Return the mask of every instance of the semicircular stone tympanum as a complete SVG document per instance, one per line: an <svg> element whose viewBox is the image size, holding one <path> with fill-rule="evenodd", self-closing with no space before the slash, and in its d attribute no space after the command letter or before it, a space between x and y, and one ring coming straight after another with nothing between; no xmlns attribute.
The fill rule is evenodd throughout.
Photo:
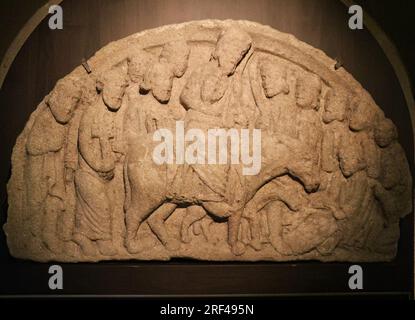
<svg viewBox="0 0 415 320"><path fill-rule="evenodd" d="M33 113L17 140L12 157L12 175L8 185L9 209L5 231L12 256L39 261L87 261L133 259L143 260L185 257L206 260L257 260L386 261L394 258L397 251L400 218L411 212L411 176L404 151L398 142L396 128L357 81L342 68L335 70L335 62L320 51L287 34L251 22L210 20L173 25L142 32L109 44L87 61L92 72L88 73L81 66L60 80Z"/></svg>

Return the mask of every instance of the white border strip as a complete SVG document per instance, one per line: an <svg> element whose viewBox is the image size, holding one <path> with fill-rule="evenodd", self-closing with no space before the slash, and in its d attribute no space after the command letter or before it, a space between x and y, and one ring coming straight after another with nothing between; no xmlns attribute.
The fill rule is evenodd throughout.
<svg viewBox="0 0 415 320"><path fill-rule="evenodd" d="M364 24L380 46L391 64L397 77L403 91L411 119L414 142L415 140L415 104L414 95L412 91L410 79L396 47L372 17L364 11ZM0 91L4 81L10 67L18 53L28 38L35 29L46 16L49 12L49 7L53 5L59 4L64 0L49 0L47 3L37 10L35 14L30 18L19 32L7 50L2 60L0 67ZM353 0L340 0L345 6L349 7L355 4ZM414 270L414 297L415 295L415 268ZM414 234L415 232L415 223L414 225ZM415 156L415 149L414 151L414 158Z"/></svg>

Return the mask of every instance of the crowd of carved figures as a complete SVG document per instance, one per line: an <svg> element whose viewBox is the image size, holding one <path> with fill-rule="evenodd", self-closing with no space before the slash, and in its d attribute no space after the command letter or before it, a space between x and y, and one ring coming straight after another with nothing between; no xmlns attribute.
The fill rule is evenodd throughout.
<svg viewBox="0 0 415 320"><path fill-rule="evenodd" d="M290 61L256 48L252 36L241 28L225 28L211 46L210 56L196 66L189 63L193 47L185 38L174 39L160 46L158 51L141 48L97 75L94 71L81 79L69 75L58 82L38 110L25 142L24 187L25 240L22 245L29 252L49 251L58 256L78 251L85 256L122 256L124 251L128 254L138 254L144 250L139 233L145 224L158 241L172 254L191 244L196 235L215 245L213 224L227 224L227 245L231 254L242 259L247 250L259 252L270 245L278 256L298 256L314 250L321 256L331 255L337 249L373 252L390 257L395 254L399 232L399 219L411 211L411 176L404 151L398 142L397 128L373 102L346 89L332 86L320 76ZM242 175L240 165L155 164L152 157L154 132L161 128L174 129L178 120L184 121L185 129L235 128L262 129L262 170L256 175ZM114 198L122 196L123 231L121 247L115 243L113 234ZM171 215L179 208L184 209L179 226L179 236L170 232L165 225ZM117 196L109 186L117 178Z"/></svg>

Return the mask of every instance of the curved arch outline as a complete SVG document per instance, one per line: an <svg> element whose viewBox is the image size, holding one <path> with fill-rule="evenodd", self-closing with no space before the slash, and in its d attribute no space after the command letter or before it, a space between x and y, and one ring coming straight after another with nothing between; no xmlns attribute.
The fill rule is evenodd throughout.
<svg viewBox="0 0 415 320"><path fill-rule="evenodd" d="M415 140L415 101L411 86L411 82L408 73L396 47L394 44L371 16L365 12L363 21L368 30L378 43L392 66L397 77L404 95L410 115L411 119L413 135ZM349 7L356 4L353 0L340 0L345 6ZM414 158L415 156L415 149L414 151Z"/></svg>
<svg viewBox="0 0 415 320"><path fill-rule="evenodd" d="M392 41L388 37L375 20L368 14L364 11L364 24L368 30L378 43L392 66L402 89L410 115L414 142L415 140L415 101L411 86L411 82L408 73L396 47ZM47 15L50 5L59 4L64 0L48 0L48 2L36 11L36 13L30 18L19 32L7 50L1 62L0 69L0 91L4 81L10 67L18 53L28 38L36 28ZM353 0L339 0L347 7L357 4ZM414 158L415 156L415 149L414 151Z"/></svg>
<svg viewBox="0 0 415 320"><path fill-rule="evenodd" d="M26 41L32 33L45 17L49 14L49 10L50 6L59 4L64 0L48 0L46 4L39 8L35 13L25 24L20 30L5 53L2 59L0 67L0 90L1 90L3 83L12 63L20 50Z"/></svg>
<svg viewBox="0 0 415 320"><path fill-rule="evenodd" d="M364 24L380 46L391 64L397 77L403 91L404 95L410 114L414 139L415 142L415 101L411 86L411 82L406 69L401 59L396 47L377 23L370 15L364 12ZM28 38L36 28L47 15L50 6L59 4L64 0L48 0L47 3L37 10L35 14L30 18L19 32L7 50L1 62L0 69L0 91L4 81L10 67L18 53ZM339 0L347 7L357 4L353 0Z"/></svg>

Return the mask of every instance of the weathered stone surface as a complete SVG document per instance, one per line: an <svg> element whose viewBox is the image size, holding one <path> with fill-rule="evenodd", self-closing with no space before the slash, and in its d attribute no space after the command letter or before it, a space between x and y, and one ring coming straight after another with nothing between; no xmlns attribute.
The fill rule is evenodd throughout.
<svg viewBox="0 0 415 320"><path fill-rule="evenodd" d="M89 75L81 66L59 81L51 92L39 105L16 142L12 158L12 175L8 185L9 209L5 231L12 256L39 261L91 261L124 259L163 260L178 256L207 260L261 260L382 261L391 260L396 255L400 218L412 211L412 180L405 154L397 140L397 130L365 90L344 69L334 70L334 61L321 52L287 34L251 22L211 20L163 27L136 34L107 45L88 61L92 71ZM260 130L260 171L247 176L241 163L206 164L178 161L160 164L154 159L154 150L161 145L156 137L163 129L176 130L178 123L186 130L195 129L202 133L215 128ZM228 149L223 155L231 157Z"/></svg>

